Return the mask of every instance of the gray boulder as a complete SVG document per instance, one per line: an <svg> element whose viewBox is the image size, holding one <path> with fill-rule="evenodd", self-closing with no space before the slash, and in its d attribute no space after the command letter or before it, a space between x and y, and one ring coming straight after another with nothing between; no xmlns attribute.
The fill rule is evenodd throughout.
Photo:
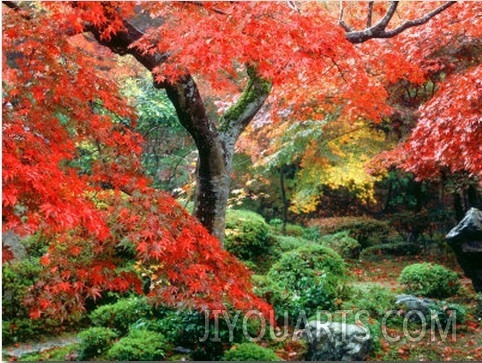
<svg viewBox="0 0 482 363"><path fill-rule="evenodd" d="M306 326L304 332L304 337L308 343L307 360L316 361L359 361L366 360L368 355L372 348L372 343L373 339L370 335L368 328L350 324L344 324L335 322L329 323L325 323L318 321L311 321Z"/></svg>
<svg viewBox="0 0 482 363"><path fill-rule="evenodd" d="M13 232L14 231L9 230L2 234L2 245L10 250L14 257L14 259L20 260L27 257L27 252L24 246L21 241L21 237Z"/></svg>
<svg viewBox="0 0 482 363"><path fill-rule="evenodd" d="M453 250L461 267L464 271L465 275L472 280L473 288L478 292L482 292L482 211L472 207L466 214L462 221L447 234L446 239Z"/></svg>
<svg viewBox="0 0 482 363"><path fill-rule="evenodd" d="M430 318L431 314L431 308L433 305L433 300L428 299L424 298L420 298L410 295L402 295L396 295L396 300L394 306L396 310L403 310L405 315L409 313L409 320L416 322L421 322L423 319L421 315L425 318Z"/></svg>

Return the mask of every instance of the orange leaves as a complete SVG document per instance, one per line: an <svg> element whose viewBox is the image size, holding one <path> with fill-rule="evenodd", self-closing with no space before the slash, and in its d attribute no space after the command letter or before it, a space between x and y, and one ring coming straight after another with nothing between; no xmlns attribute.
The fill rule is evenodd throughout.
<svg viewBox="0 0 482 363"><path fill-rule="evenodd" d="M436 178L444 168L454 172L467 171L474 177L478 178L482 177L482 150L480 140L482 140L482 125L479 111L482 107L482 66L478 65L459 74L454 74L443 83L432 99L420 108L420 118L408 141L397 148L392 155L404 156L402 167L408 171L414 172L419 178Z"/></svg>

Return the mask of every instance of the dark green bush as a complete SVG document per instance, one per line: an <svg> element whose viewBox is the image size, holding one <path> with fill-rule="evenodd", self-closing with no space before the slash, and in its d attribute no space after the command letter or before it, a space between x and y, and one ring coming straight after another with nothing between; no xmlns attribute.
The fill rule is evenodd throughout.
<svg viewBox="0 0 482 363"><path fill-rule="evenodd" d="M308 315L312 314L316 309L329 309L334 307L338 294L339 288L346 282L346 271L343 259L335 251L323 246L312 244L286 253L272 266L267 275L267 284L258 290L273 304L278 315L283 315L286 310L290 317L295 319L302 310Z"/></svg>
<svg viewBox="0 0 482 363"><path fill-rule="evenodd" d="M102 356L113 344L118 335L112 330L108 328L100 327L93 327L79 333L78 336L80 338L80 342L78 346L78 360L89 360L93 358Z"/></svg>
<svg viewBox="0 0 482 363"><path fill-rule="evenodd" d="M419 244L403 242L397 243L388 243L377 245L372 246L365 249L360 253L360 259L365 260L369 260L374 257L379 255L386 256L384 255L401 256L410 256L418 254L421 250L421 246Z"/></svg>
<svg viewBox="0 0 482 363"><path fill-rule="evenodd" d="M313 219L310 223L310 227L318 227L322 235L332 234L346 230L350 232L350 236L358 241L363 249L373 245L387 242L389 235L394 232L388 222L382 221L367 217L335 217L329 218Z"/></svg>
<svg viewBox="0 0 482 363"><path fill-rule="evenodd" d="M111 329L122 335L126 334L129 330L129 326L141 318L151 316L153 315L153 310L151 304L150 306L145 297L131 297L133 298L123 299L116 302L116 303L104 305L99 307L90 314L90 318L93 325L96 326L106 327Z"/></svg>
<svg viewBox="0 0 482 363"><path fill-rule="evenodd" d="M270 237L274 240L272 243L272 248L275 254L279 255L278 258L282 253L293 250L297 248L309 245L311 242L303 238L290 236L274 235Z"/></svg>
<svg viewBox="0 0 482 363"><path fill-rule="evenodd" d="M456 294L460 287L459 275L457 273L437 264L427 263L417 263L405 267L402 271L398 279L399 283L403 285L406 293L428 297L441 298L452 296Z"/></svg>
<svg viewBox="0 0 482 363"><path fill-rule="evenodd" d="M476 297L476 305L474 309L474 316L479 319L480 322L482 319L482 293L479 292Z"/></svg>
<svg viewBox="0 0 482 363"><path fill-rule="evenodd" d="M117 342L107 351L106 356L107 359L113 361L155 361L164 360L167 353L171 352L171 347L162 334L146 330L133 330L126 336L122 338Z"/></svg>
<svg viewBox="0 0 482 363"><path fill-rule="evenodd" d="M351 310L356 311L365 310L369 313L371 318L377 319L382 318L386 311L392 310L395 299L395 295L388 289L378 286L369 286L371 287L354 289L350 299L342 303L342 308L345 310Z"/></svg>
<svg viewBox="0 0 482 363"><path fill-rule="evenodd" d="M457 324L461 324L465 323L467 315L466 309L462 305L450 303L448 304L444 302L435 302L430 308L432 309L432 313L430 317L427 317L427 321L436 317L437 317L441 324L443 329L445 329L448 321L453 316L455 316L455 321Z"/></svg>
<svg viewBox="0 0 482 363"><path fill-rule="evenodd" d="M2 267L2 329L3 343L10 343L37 338L41 334L55 332L63 324L58 320L54 320L50 318L31 319L29 315L29 309L22 303L29 293L29 289L37 280L42 268L38 257L31 257L23 260L14 260L4 263ZM64 321L63 325L67 326L72 321Z"/></svg>
<svg viewBox="0 0 482 363"><path fill-rule="evenodd" d="M288 236L299 237L303 237L305 233L305 228L299 225L292 224L288 223L286 226L286 235Z"/></svg>
<svg viewBox="0 0 482 363"><path fill-rule="evenodd" d="M286 228L285 234L283 234L283 227L282 229L283 223L281 219L274 218L276 219L271 219L269 223L269 226L272 232L279 235L283 235L295 237L302 237L304 236L306 232L304 227L302 226L290 223L287 223L285 228Z"/></svg>
<svg viewBox="0 0 482 363"><path fill-rule="evenodd" d="M233 346L230 350L226 351L222 358L223 361L280 361L280 358L270 349L262 347L253 343L244 343L237 345Z"/></svg>
<svg viewBox="0 0 482 363"><path fill-rule="evenodd" d="M355 239L349 236L349 231L343 231L335 234L330 235L326 235L320 238L320 242L325 246L332 249L338 253L341 257L345 258L349 258L353 259L358 258L361 250L361 246L359 242Z"/></svg>
<svg viewBox="0 0 482 363"><path fill-rule="evenodd" d="M228 251L244 261L251 261L255 263L264 258L270 249L268 238L269 228L263 217L253 212L244 210L228 210L226 214L225 247Z"/></svg>
<svg viewBox="0 0 482 363"><path fill-rule="evenodd" d="M227 312L229 320L234 324L231 335L224 313L221 313L217 321L212 317L208 317L207 324L208 332L207 339L203 339L206 335L206 315L200 312L188 310L177 310L168 312L165 316L159 319L142 319L131 326L131 331L135 329L145 329L161 333L170 342L175 346L180 346L191 349L191 357L195 360L219 360L226 349L235 343L241 343L247 340L243 330L243 325L244 315L239 312L236 320L235 312ZM255 315L246 321L247 325L244 329L252 337L257 337L260 329L260 324Z"/></svg>

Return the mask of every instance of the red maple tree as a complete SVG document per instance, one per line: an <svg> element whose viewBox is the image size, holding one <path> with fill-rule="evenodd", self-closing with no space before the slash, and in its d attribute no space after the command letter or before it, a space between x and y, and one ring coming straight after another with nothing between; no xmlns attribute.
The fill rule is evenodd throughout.
<svg viewBox="0 0 482 363"><path fill-rule="evenodd" d="M140 284L134 273L122 269L117 249L124 238L134 246L140 260L154 268L158 283L150 292L167 302L182 301L202 307L229 301L238 307L257 306L265 311L267 307L250 292L248 270L222 249L212 234L222 240L232 161L236 141L270 95L272 104L292 117L304 114L315 118L323 101L323 113L338 110L343 117L379 120L390 112L385 102L387 94L383 81L373 70L381 67L367 66L366 52L376 48L376 43L364 46L369 39L394 37L404 31L423 24L451 7L454 3L406 9L407 18L391 25L399 2L391 2L379 7L368 2L366 22L360 22L355 11L350 18L343 7L335 12L316 3L301 4L262 2L144 2L48 2L43 5L4 2L3 40L4 52L3 197L4 229L13 229L20 233L39 231L51 238L49 252L42 259L44 275L32 296L39 302L32 316L38 316L41 311L63 313L82 308L86 296L96 297L104 290L140 289ZM118 94L116 85L106 73L100 72L98 62L77 47L71 37L85 33L116 54L132 56L153 74L155 87L164 88L176 109L179 120L192 136L199 151L197 202L195 214L207 230L179 207L173 199L164 193L152 190L139 165L141 138L133 130L135 123L130 110ZM197 83L209 84L213 90L244 89L238 97L228 94L233 104L216 119L209 115ZM94 155L87 173L76 163L83 145ZM406 68L392 64L386 76L395 79L406 76Z"/></svg>

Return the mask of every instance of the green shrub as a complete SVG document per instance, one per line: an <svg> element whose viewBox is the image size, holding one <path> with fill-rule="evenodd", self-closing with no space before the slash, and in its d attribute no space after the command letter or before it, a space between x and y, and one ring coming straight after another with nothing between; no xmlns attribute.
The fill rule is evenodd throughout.
<svg viewBox="0 0 482 363"><path fill-rule="evenodd" d="M274 253L278 252L279 256L282 253L293 250L297 248L305 246L310 244L311 242L303 238L291 236L274 235L270 237L275 241L272 242Z"/></svg>
<svg viewBox="0 0 482 363"><path fill-rule="evenodd" d="M342 309L356 311L365 310L369 313L371 318L377 319L382 318L386 311L392 310L395 299L395 295L388 289L378 286L369 286L371 287L354 289L351 296L350 300L342 302Z"/></svg>
<svg viewBox="0 0 482 363"><path fill-rule="evenodd" d="M299 225L292 224L288 223L286 226L286 235L288 236L299 237L303 237L305 233L305 228Z"/></svg>
<svg viewBox="0 0 482 363"><path fill-rule="evenodd" d="M191 349L190 357L196 360L219 360L222 356L226 348L235 343L243 343L246 339L243 329L252 337L258 336L261 326L258 319L254 315L247 320L247 326L243 327L244 317L239 311L236 319L236 312L227 312L229 320L235 325L231 327L231 333L223 312L218 318L217 321L211 316L208 321L208 334L207 339L203 339L206 334L206 315L197 311L185 310L169 311L165 316L159 319L142 319L130 326L131 331L135 329L145 329L161 333L170 342L175 346L180 346Z"/></svg>
<svg viewBox="0 0 482 363"><path fill-rule="evenodd" d="M90 318L93 325L96 326L106 327L111 329L122 335L126 334L129 330L129 326L141 318L153 315L153 309L148 303L146 297L131 297L133 298L123 299L116 302L116 303L104 305L99 307L90 314Z"/></svg>
<svg viewBox="0 0 482 363"><path fill-rule="evenodd" d="M226 351L222 358L223 361L280 361L280 358L270 349L262 347L253 343L244 343L237 345L233 346L230 350Z"/></svg>
<svg viewBox="0 0 482 363"><path fill-rule="evenodd" d="M78 336L80 338L80 342L78 346L78 356L79 360L89 360L93 358L101 356L112 346L114 342L118 335L112 330L108 328L100 327L93 327L79 333Z"/></svg>
<svg viewBox="0 0 482 363"><path fill-rule="evenodd" d="M286 225L286 230L284 235L283 232L283 221L280 219L275 218L270 220L269 225L269 226L273 233L280 235L283 235L297 237L303 237L305 234L305 228L302 226L296 224L288 223Z"/></svg>
<svg viewBox="0 0 482 363"><path fill-rule="evenodd" d="M278 314L283 314L286 310L291 318L296 318L302 310L308 315L312 314L316 309L329 309L333 307L338 296L339 287L343 285L346 280L346 271L343 259L334 251L326 247L312 244L287 252L272 266L267 275L267 284L262 292L274 306Z"/></svg>
<svg viewBox="0 0 482 363"><path fill-rule="evenodd" d="M341 257L354 259L358 257L360 253L361 247L360 243L355 239L350 237L348 231L344 231L334 234L321 237L320 242L325 246L332 249L338 253Z"/></svg>
<svg viewBox="0 0 482 363"><path fill-rule="evenodd" d="M444 302L435 302L431 307L432 311L431 317L427 317L427 321L436 317L437 317L441 324L443 329L445 329L448 322L451 317L455 314L455 320L457 324L461 324L465 323L467 315L466 309L462 305L450 303L448 304Z"/></svg>
<svg viewBox="0 0 482 363"><path fill-rule="evenodd" d="M382 221L367 217L335 217L329 218L314 219L310 221L310 227L318 227L322 235L331 234L347 230L350 231L350 236L358 241L363 248L373 245L387 242L389 236L393 231L389 223L390 222Z"/></svg>
<svg viewBox="0 0 482 363"><path fill-rule="evenodd" d="M411 256L420 253L421 249L419 244L403 242L397 243L388 243L372 246L365 249L360 253L360 259L365 260L369 260L374 257L379 255L386 256L384 255L401 256Z"/></svg>
<svg viewBox="0 0 482 363"><path fill-rule="evenodd" d="M479 319L480 322L482 319L482 293L478 292L476 296L476 305L474 309L474 316Z"/></svg>
<svg viewBox="0 0 482 363"><path fill-rule="evenodd" d="M14 260L4 263L2 267L2 329L3 343L12 343L37 338L40 334L51 333L59 329L62 324L60 320L56 320L49 318L31 319L29 315L29 310L24 304L24 299L29 295L29 288L35 284L42 269L38 257L31 257L23 260ZM66 326L72 322L73 317L71 321L65 321L62 323Z"/></svg>
<svg viewBox="0 0 482 363"><path fill-rule="evenodd" d="M117 342L107 351L106 358L112 361L156 361L163 360L170 351L172 347L167 343L165 338L162 334L146 330L133 330L126 336L122 338Z"/></svg>
<svg viewBox="0 0 482 363"><path fill-rule="evenodd" d="M403 269L398 279L399 283L403 285L406 293L428 297L441 298L452 296L456 294L460 287L459 275L457 273L437 264L427 263L417 263L408 266Z"/></svg>
<svg viewBox="0 0 482 363"><path fill-rule="evenodd" d="M263 217L253 212L244 210L228 210L226 214L226 222L225 239L224 243L226 250L233 254L242 260L247 261L257 262L267 254L269 250L268 235L269 229Z"/></svg>

